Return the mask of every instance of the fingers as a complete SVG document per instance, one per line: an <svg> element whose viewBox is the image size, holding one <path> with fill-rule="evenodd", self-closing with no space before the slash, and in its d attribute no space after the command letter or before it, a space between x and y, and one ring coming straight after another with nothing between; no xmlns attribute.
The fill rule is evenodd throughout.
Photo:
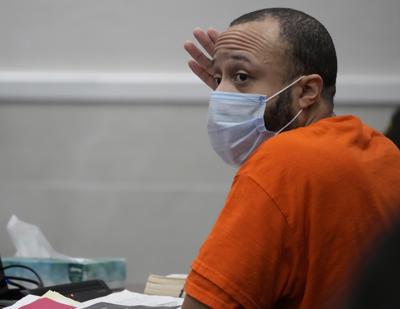
<svg viewBox="0 0 400 309"><path fill-rule="evenodd" d="M200 28L196 28L193 32L196 39L212 58L213 55L215 42L216 42L219 34L217 30L211 28L206 32ZM187 41L184 45L184 47L194 60L196 60L205 70L209 70L212 65L211 59L206 56L203 51L198 48L193 42Z"/></svg>
<svg viewBox="0 0 400 309"><path fill-rule="evenodd" d="M189 60L188 64L190 68L193 72L196 75L207 85L212 89L215 90L216 86L213 76L209 73L200 65L195 61L193 60Z"/></svg>
<svg viewBox="0 0 400 309"><path fill-rule="evenodd" d="M208 35L213 42L215 44L219 35L219 33L216 29L212 28L209 28L207 32Z"/></svg>
<svg viewBox="0 0 400 309"><path fill-rule="evenodd" d="M193 34L196 39L200 44L207 52L212 58L214 51L214 47L215 43L210 37L207 32L200 28L195 28L193 32Z"/></svg>
<svg viewBox="0 0 400 309"><path fill-rule="evenodd" d="M215 90L216 86L211 70L212 64L212 60L201 50L192 42L188 41L184 45L185 49L193 59L189 60L188 64L193 73L199 77L202 81L212 89ZM194 36L198 42L204 49L208 54L209 56L213 57L214 51L214 47L217 40L219 34L217 30L210 28L206 31L200 28L196 28L193 32Z"/></svg>
<svg viewBox="0 0 400 309"><path fill-rule="evenodd" d="M207 57L206 56L193 42L187 41L184 45L185 50L186 50L195 61L206 70L208 70L211 68L212 64L211 60Z"/></svg>

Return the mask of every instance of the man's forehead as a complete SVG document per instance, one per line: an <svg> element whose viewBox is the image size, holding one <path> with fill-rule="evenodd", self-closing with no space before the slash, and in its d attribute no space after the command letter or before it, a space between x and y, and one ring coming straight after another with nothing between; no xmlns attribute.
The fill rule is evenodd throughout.
<svg viewBox="0 0 400 309"><path fill-rule="evenodd" d="M264 21L250 22L233 26L229 28L219 36L215 46L215 53L221 50L234 50L248 52L259 58L261 58L276 51L279 37L279 23L275 20L269 19Z"/></svg>

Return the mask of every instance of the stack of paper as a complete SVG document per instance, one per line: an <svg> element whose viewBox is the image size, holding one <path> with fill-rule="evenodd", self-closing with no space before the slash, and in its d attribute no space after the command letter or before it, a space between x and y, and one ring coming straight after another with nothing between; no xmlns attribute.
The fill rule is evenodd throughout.
<svg viewBox="0 0 400 309"><path fill-rule="evenodd" d="M183 290L185 282L187 275L185 274L173 274L165 276L151 274L148 278L147 282L145 287L144 294L155 295L160 295L178 297L183 297Z"/></svg>
<svg viewBox="0 0 400 309"><path fill-rule="evenodd" d="M85 308L90 309L123 309L128 308L139 309L152 308L150 309L160 308L171 309L180 308L183 302L182 298L171 297L167 296L154 296L131 292L125 289L124 291L118 292L102 297L80 303L65 297L58 293L54 292L48 292L41 297L37 296L29 295L20 300L12 306L6 308L9 309L15 309L19 308L30 309L45 309L49 308L54 309L67 309L74 308L81 309Z"/></svg>
<svg viewBox="0 0 400 309"><path fill-rule="evenodd" d="M30 309L45 309L49 308L54 309L66 309L75 308L81 304L75 301L60 294L52 291L49 291L39 298L39 296L29 295L23 298L11 306L7 307L9 309L15 309L19 308Z"/></svg>
<svg viewBox="0 0 400 309"><path fill-rule="evenodd" d="M166 296L158 296L148 295L137 293L131 292L125 289L124 291L111 294L104 297L99 298L82 303L78 308L86 308L90 309L99 308L105 309L130 308L135 308L135 309L151 307L152 308L169 308L167 309L176 308L180 308L183 302L183 299L174 297ZM103 303L103 307L93 307L91 306L102 303Z"/></svg>

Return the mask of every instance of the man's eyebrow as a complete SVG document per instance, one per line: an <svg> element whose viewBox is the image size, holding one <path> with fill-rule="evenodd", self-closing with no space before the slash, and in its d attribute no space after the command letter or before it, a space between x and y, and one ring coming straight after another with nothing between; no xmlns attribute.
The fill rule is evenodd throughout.
<svg viewBox="0 0 400 309"><path fill-rule="evenodd" d="M234 55L230 55L228 59L232 59L234 60L246 62L251 63L251 61L246 55L238 54L232 54ZM215 63L216 61L214 57L211 61L210 69L215 67Z"/></svg>
<svg viewBox="0 0 400 309"><path fill-rule="evenodd" d="M251 62L249 58L247 56L239 54L235 54L230 56L231 59L240 61L249 62L249 63Z"/></svg>

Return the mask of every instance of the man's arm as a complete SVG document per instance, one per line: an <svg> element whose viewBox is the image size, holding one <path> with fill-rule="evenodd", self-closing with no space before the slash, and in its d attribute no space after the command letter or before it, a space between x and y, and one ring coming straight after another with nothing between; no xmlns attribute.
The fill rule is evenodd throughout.
<svg viewBox="0 0 400 309"><path fill-rule="evenodd" d="M186 295L182 306L181 308L184 309L208 309L209 307L205 305L190 296L190 295Z"/></svg>
<svg viewBox="0 0 400 309"><path fill-rule="evenodd" d="M282 297L291 295L292 287L292 268L297 269L292 262L293 250L291 239L291 232L285 217L275 203L262 187L251 177L239 174L235 178L225 204L209 236L202 246L197 257L192 264L192 269L185 283L185 292L196 300L193 306L182 308L208 308L203 305L213 308L272 308Z"/></svg>

